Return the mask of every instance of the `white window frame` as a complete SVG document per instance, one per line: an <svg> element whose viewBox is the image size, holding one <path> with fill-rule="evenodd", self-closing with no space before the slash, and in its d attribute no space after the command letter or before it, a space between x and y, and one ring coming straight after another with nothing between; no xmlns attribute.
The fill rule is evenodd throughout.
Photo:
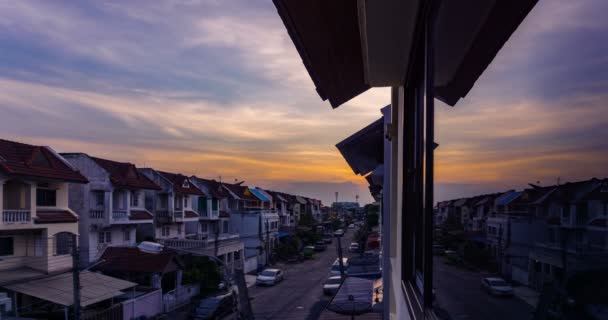
<svg viewBox="0 0 608 320"><path fill-rule="evenodd" d="M98 234L98 244L111 244L112 242L112 232L110 231L99 231Z"/></svg>

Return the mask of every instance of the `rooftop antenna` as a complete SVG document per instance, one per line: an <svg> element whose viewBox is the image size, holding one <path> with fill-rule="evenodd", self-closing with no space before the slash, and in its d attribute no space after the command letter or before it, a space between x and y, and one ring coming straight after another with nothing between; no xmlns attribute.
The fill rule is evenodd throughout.
<svg viewBox="0 0 608 320"><path fill-rule="evenodd" d="M359 195L358 194L354 197L356 198L356 203L358 204Z"/></svg>

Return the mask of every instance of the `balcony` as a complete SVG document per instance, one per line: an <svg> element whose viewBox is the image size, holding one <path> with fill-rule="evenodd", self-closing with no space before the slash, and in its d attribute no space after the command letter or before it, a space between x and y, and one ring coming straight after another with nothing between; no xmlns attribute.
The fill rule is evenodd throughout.
<svg viewBox="0 0 608 320"><path fill-rule="evenodd" d="M10 210L3 210L2 213L2 223L5 224L27 224L31 222L31 215L30 210L12 210L8 209Z"/></svg>
<svg viewBox="0 0 608 320"><path fill-rule="evenodd" d="M128 214L128 210L113 210L112 213L112 220L116 222L119 221L128 221L129 219Z"/></svg>
<svg viewBox="0 0 608 320"><path fill-rule="evenodd" d="M104 210L90 210L89 213L89 218L92 219L103 219L104 217Z"/></svg>

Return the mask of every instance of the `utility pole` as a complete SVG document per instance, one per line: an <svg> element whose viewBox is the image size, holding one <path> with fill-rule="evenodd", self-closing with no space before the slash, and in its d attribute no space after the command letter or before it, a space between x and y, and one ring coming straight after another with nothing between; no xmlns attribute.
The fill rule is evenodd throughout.
<svg viewBox="0 0 608 320"><path fill-rule="evenodd" d="M254 320L254 318L251 306L250 299L248 295L248 291L243 271L240 267L234 269L234 279L236 283L238 290L240 319L247 320Z"/></svg>
<svg viewBox="0 0 608 320"><path fill-rule="evenodd" d="M269 223L267 218L265 223L266 227L266 261L270 266L270 261L269 256L270 258L270 251L269 253L270 247L270 236Z"/></svg>
<svg viewBox="0 0 608 320"><path fill-rule="evenodd" d="M73 235L72 245L73 271L73 304L74 320L80 320L80 290L79 265L79 253L77 245L77 236Z"/></svg>

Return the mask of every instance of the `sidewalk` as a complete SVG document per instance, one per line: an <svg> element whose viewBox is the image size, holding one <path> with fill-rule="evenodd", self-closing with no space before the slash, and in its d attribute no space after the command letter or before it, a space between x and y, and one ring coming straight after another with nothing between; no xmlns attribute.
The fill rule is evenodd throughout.
<svg viewBox="0 0 608 320"><path fill-rule="evenodd" d="M533 307L535 309L538 303L539 293L528 287L524 286L516 286L518 287L513 287L513 291L515 296L522 300Z"/></svg>

